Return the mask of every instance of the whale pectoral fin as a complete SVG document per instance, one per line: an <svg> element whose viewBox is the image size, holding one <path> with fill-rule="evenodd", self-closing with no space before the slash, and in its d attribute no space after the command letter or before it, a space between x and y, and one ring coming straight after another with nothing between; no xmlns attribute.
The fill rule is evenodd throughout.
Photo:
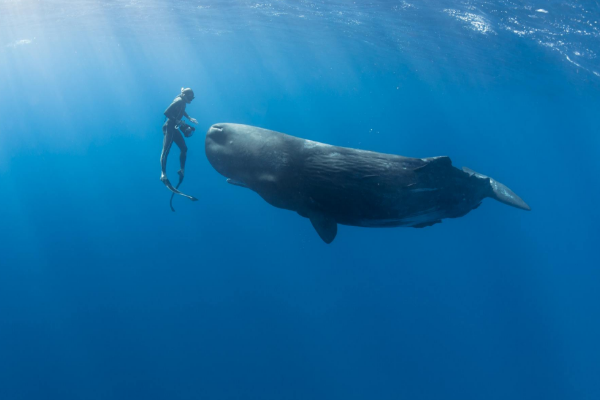
<svg viewBox="0 0 600 400"><path fill-rule="evenodd" d="M320 237L325 243L330 244L335 238L337 234L337 224L335 220L331 217L319 212L313 212L310 216L310 221Z"/></svg>

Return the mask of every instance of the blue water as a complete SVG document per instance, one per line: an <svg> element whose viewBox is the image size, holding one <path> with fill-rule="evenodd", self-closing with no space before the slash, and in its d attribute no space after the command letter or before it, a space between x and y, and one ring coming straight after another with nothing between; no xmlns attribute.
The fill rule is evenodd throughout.
<svg viewBox="0 0 600 400"><path fill-rule="evenodd" d="M449 1L276 1L188 0L175 2L123 0L68 1L0 0L0 399L488 399L600 399L600 227L600 57L600 7L597 2ZM255 193L230 185L209 165L204 153L204 132L217 121L249 124L332 144L415 157L449 155L456 167L467 166L509 186L534 209L527 213L489 199L466 216L423 229L371 229L340 226L336 240L329 247L321 241L306 218L270 206ZM197 97L187 110L200 124L190 140L184 190L200 200L175 199L176 214L168 208L170 194L159 180L163 112L183 86L193 88ZM179 149L172 148L168 174L175 182Z"/></svg>

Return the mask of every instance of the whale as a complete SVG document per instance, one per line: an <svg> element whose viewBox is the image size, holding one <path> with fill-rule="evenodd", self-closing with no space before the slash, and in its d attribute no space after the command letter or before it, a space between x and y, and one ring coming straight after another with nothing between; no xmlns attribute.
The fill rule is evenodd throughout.
<svg viewBox="0 0 600 400"><path fill-rule="evenodd" d="M423 228L439 223L444 219L461 217L478 207L484 198L492 198L510 206L529 211L530 207L510 189L496 180L467 168L456 169L448 156L416 158L336 146L305 139L258 127L231 123L217 123L209 128L205 138L205 153L210 164L230 184L252 190L274 207L293 211L310 220L319 237L328 245L335 239L339 225L363 227L404 227Z"/></svg>

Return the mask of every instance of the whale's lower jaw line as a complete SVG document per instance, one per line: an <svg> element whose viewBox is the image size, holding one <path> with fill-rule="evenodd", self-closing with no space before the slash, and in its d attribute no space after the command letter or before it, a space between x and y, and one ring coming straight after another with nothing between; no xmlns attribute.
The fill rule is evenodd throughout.
<svg viewBox="0 0 600 400"><path fill-rule="evenodd" d="M226 182L232 185L241 187L250 189L246 184L240 181L232 179L233 178L228 178L227 177Z"/></svg>

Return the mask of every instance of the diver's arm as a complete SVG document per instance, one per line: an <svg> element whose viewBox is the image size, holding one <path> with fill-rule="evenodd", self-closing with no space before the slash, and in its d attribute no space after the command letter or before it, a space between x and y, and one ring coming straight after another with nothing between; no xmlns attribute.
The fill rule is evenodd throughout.
<svg viewBox="0 0 600 400"><path fill-rule="evenodd" d="M195 124L198 124L198 121L194 118L189 116L185 110L183 114L183 115L191 122Z"/></svg>

